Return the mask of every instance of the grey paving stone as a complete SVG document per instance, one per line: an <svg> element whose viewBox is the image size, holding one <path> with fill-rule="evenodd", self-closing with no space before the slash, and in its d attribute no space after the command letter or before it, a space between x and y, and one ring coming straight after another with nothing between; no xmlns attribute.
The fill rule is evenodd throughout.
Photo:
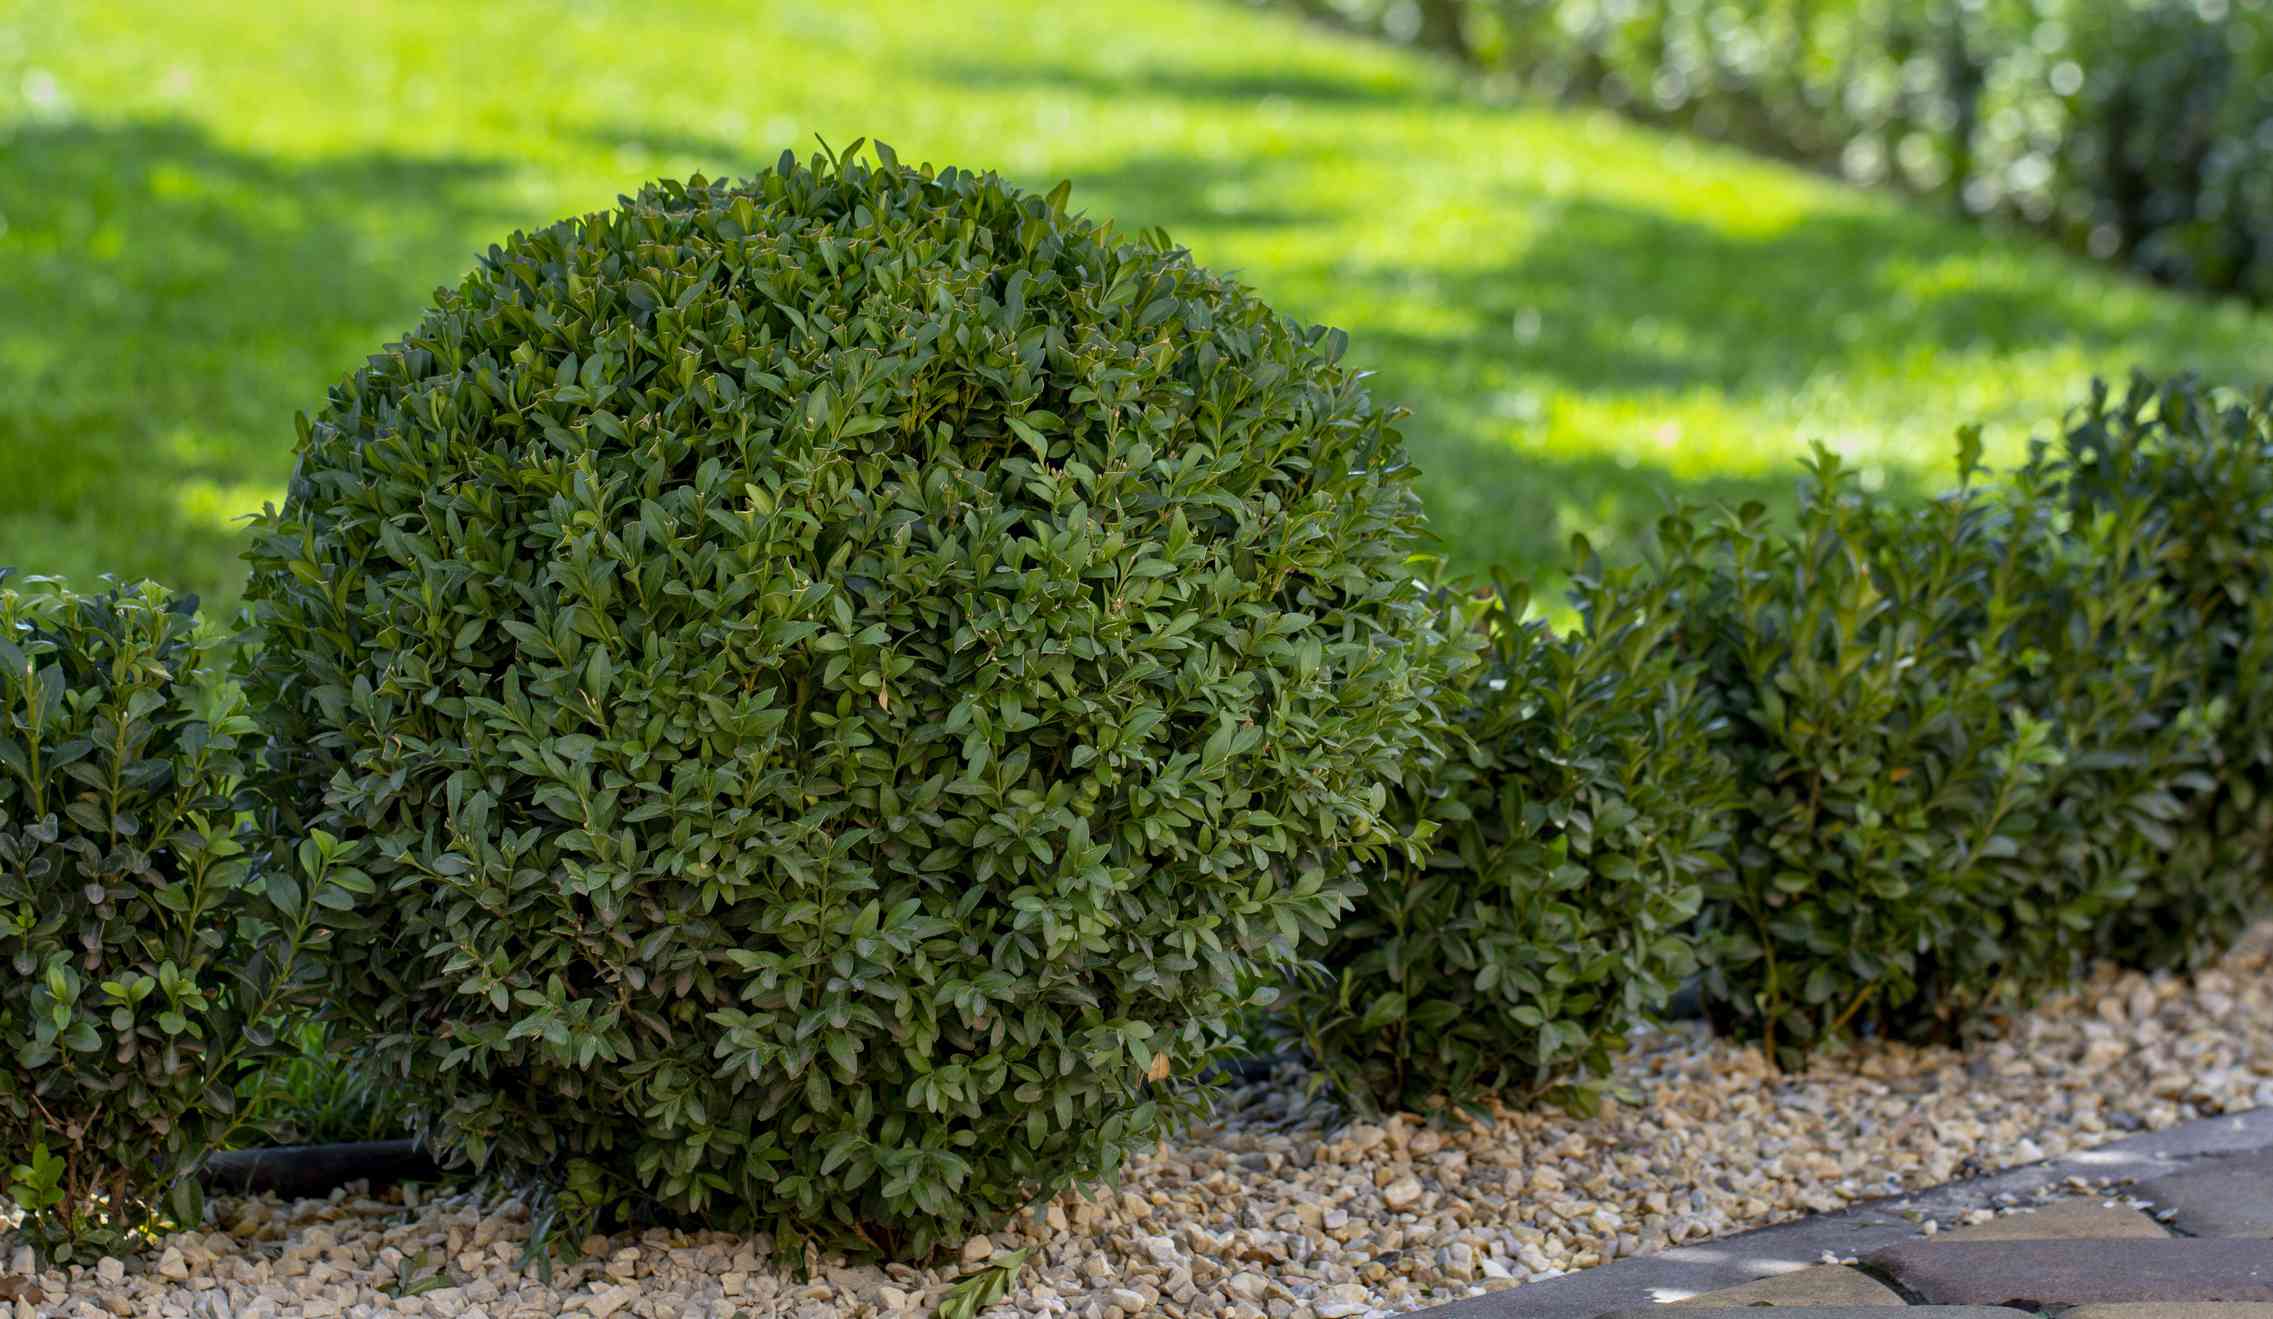
<svg viewBox="0 0 2273 1319"><path fill-rule="evenodd" d="M2230 1303L2210 1302L2146 1302L2087 1304L2063 1312L2059 1319L2273 1319L2273 1303L2234 1302Z"/></svg>
<svg viewBox="0 0 2273 1319"><path fill-rule="evenodd" d="M2123 1301L2273 1301L2273 1247L2251 1240L2171 1239L1971 1241L1915 1240L1871 1255L1868 1265L1912 1294L1936 1304L2008 1305L2023 1308Z"/></svg>
<svg viewBox="0 0 2273 1319"><path fill-rule="evenodd" d="M1735 1308L1765 1306L1781 1308L1805 1306L1903 1306L1902 1296L1854 1268L1838 1265L1820 1265L1675 1302L1674 1306L1686 1308Z"/></svg>
<svg viewBox="0 0 2273 1319"><path fill-rule="evenodd" d="M1906 1306L1894 1305L1833 1305L1778 1308L1778 1319L2019 1319L2029 1312L2003 1307L1956 1306ZM1616 1312L1598 1319L1664 1319L1663 1306L1648 1306Z"/></svg>
<svg viewBox="0 0 2273 1319"><path fill-rule="evenodd" d="M2100 1148L2068 1154L2053 1162L2073 1168L2096 1169L2134 1165L2143 1162L2181 1160L2213 1155L2260 1151L2273 1145L2273 1105L2228 1115L2185 1122L2170 1128L2128 1137ZM2117 1175L2095 1171L2092 1175Z"/></svg>
<svg viewBox="0 0 2273 1319"><path fill-rule="evenodd" d="M2158 1212L2166 1207L2178 1211L2169 1221L2178 1231L2197 1237L2273 1237L2273 1149L2260 1152L2204 1159L2173 1172L2139 1184L2132 1193L2153 1203Z"/></svg>
<svg viewBox="0 0 2273 1319"><path fill-rule="evenodd" d="M1663 1303L1742 1284L1759 1276L1732 1261L1688 1261L1667 1258L1673 1251L1618 1261L1609 1265L1451 1303L1422 1312L1434 1319L1596 1319L1608 1312L1636 1306L1654 1306L1663 1312Z"/></svg>
<svg viewBox="0 0 2273 1319"><path fill-rule="evenodd" d="M2170 1235L2147 1214L2123 1204L2092 1198L2078 1198L2051 1202L2033 1210L2001 1215L1986 1222L1947 1231L1932 1239L1943 1241L2058 1239L2157 1238Z"/></svg>

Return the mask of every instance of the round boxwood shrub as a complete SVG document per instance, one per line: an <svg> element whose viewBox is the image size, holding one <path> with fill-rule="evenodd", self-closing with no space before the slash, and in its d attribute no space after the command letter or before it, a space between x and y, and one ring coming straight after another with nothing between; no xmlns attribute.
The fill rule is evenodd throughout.
<svg viewBox="0 0 2273 1319"><path fill-rule="evenodd" d="M741 182L660 182L608 211L515 235L304 421L286 505L261 517L248 592L265 645L251 682L277 743L275 817L332 831L380 884L382 919L340 973L371 1057L418 1095L425 1132L447 1156L550 1177L575 1215L676 1212L895 1253L920 1253L1117 1162L1194 1106L1200 1068L1232 1047L1234 1022L1346 905L1354 859L1393 840L1385 783L1432 740L1447 648L1406 565L1421 521L1394 415L1371 405L1338 333L1289 322L1155 233L1135 242L990 175L904 166L879 145L875 164L827 154Z"/></svg>
<svg viewBox="0 0 2273 1319"><path fill-rule="evenodd" d="M1659 1013L1695 961L1688 928L1725 839L1730 774L1712 742L1713 716L1669 639L1679 624L1680 576L1605 569L1581 545L1573 580L1581 626L1560 636L1539 620L1524 621L1528 593L1505 588L1482 602L1454 606L1489 636L1489 663L1471 672L1457 709L1463 741L1441 761L1418 761L1399 786L1395 809L1415 836L1435 843L1425 859L1396 854L1368 870L1368 884L1323 957L1325 975L1298 980L1289 1004L1307 1048L1343 1091L1364 1104L1427 1109L1497 1095L1591 1109L1627 1034Z"/></svg>
<svg viewBox="0 0 2273 1319"><path fill-rule="evenodd" d="M257 872L237 819L252 724L240 691L224 677L214 641L195 633L194 601L143 583L83 596L49 579L31 578L19 591L0 568L0 1103L0 1181L27 1212L26 1233L58 1260L117 1248L167 1214L196 1221L195 1186L182 1176L237 1125L239 1088L291 1050L276 1024L306 1004L317 984L326 909L349 905L360 876Z"/></svg>

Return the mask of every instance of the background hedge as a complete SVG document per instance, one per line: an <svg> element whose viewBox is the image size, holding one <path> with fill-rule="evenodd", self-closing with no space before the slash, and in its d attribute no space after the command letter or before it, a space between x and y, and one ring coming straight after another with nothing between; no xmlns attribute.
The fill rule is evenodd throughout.
<svg viewBox="0 0 2273 1319"><path fill-rule="evenodd" d="M1669 123L1840 172L1942 198L1972 214L2002 216L2049 231L2073 248L2129 264L2164 282L2264 299L2273 293L2273 7L2264 0L1281 0L1309 13L1448 52L1538 93L1598 100L1649 121Z"/></svg>

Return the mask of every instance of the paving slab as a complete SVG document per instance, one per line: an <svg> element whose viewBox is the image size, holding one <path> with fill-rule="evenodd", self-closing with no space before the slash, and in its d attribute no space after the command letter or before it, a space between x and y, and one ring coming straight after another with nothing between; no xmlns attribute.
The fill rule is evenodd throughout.
<svg viewBox="0 0 2273 1319"><path fill-rule="evenodd" d="M2164 1239L1957 1241L1918 1240L1879 1251L1866 1262L1873 1270L1929 1304L2005 1305L2028 1308L2115 1301L2273 1301L2273 1246L2253 1240Z"/></svg>
<svg viewBox="0 0 2273 1319"><path fill-rule="evenodd" d="M2229 1302L2146 1302L2142 1303L2099 1303L2082 1305L2062 1312L2060 1319L2273 1319L2273 1303Z"/></svg>
<svg viewBox="0 0 2273 1319"><path fill-rule="evenodd" d="M2002 1307L1956 1306L1904 1306L1896 1305L1833 1305L1780 1308L1778 1319L2023 1319L2029 1312ZM1663 1319L1663 1306L1649 1306L1626 1310L1602 1316L1598 1319Z"/></svg>
<svg viewBox="0 0 2273 1319"><path fill-rule="evenodd" d="M2116 1202L2090 1198L2077 1198L2047 1203L2041 1207L2002 1215L1986 1222L1942 1232L1933 1239L1943 1241L1981 1241L2053 1239L2136 1239L2168 1237L2169 1233L2145 1212Z"/></svg>
<svg viewBox="0 0 2273 1319"><path fill-rule="evenodd" d="M2191 1236L2273 1238L2273 1149L2253 1154L2239 1154L2203 1159L2182 1169L2141 1183L2133 1191L2140 1198L2152 1201L2158 1210L2176 1210L2169 1221L2177 1230Z"/></svg>
<svg viewBox="0 0 2273 1319"><path fill-rule="evenodd" d="M2236 1153L2254 1153L2273 1145L2273 1105L2237 1113L2185 1122L2163 1130L2129 1137L2095 1149L2065 1155L2054 1162L2088 1167L2121 1167ZM2121 1173L2094 1173L2117 1177Z"/></svg>
<svg viewBox="0 0 2273 1319"><path fill-rule="evenodd" d="M1857 1269L1841 1265L1820 1265L1671 1303L1678 1308L1736 1308L1762 1306L1782 1308L1806 1306L1902 1306L1905 1298Z"/></svg>

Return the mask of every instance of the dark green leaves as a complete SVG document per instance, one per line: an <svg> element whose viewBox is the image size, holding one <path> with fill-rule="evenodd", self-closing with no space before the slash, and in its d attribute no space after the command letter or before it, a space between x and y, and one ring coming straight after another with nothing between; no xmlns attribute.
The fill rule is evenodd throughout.
<svg viewBox="0 0 2273 1319"><path fill-rule="evenodd" d="M1684 650L1704 665L1710 694L1727 716L1723 743L1743 793L1725 862L1708 880L1699 931L1708 994L1730 1024L1760 1036L1772 1054L1795 1055L1866 1022L1887 1029L1934 1023L2001 990L1998 939L2026 882L2001 837L2038 819L2061 751L2051 743L2014 654L2026 598L2014 565L2028 544L1993 500L1969 487L1924 507L1869 497L1835 456L1818 449L1794 534L1765 534L1733 518L1692 530L1683 517L1669 531L1669 559L1696 579L1682 632Z"/></svg>
<svg viewBox="0 0 2273 1319"><path fill-rule="evenodd" d="M1442 735L1439 692L1451 654L1405 565L1420 523L1395 424L1322 342L1166 243L1134 243L990 175L908 167L880 148L875 166L834 153L738 183L658 183L611 211L514 236L407 335L341 384L304 432L289 500L256 526L250 599L265 643L250 682L277 749L267 785L279 835L324 833L355 849L305 905L381 895L385 921L343 936L336 999L371 1014L365 1051L413 1083L440 1146L494 1166L582 1182L587 1209L662 1208L912 1253L965 1237L1045 1191L1103 1173L1190 1111L1257 983L1292 963L1345 906L1348 869L1398 840L1382 786Z"/></svg>
<svg viewBox="0 0 2273 1319"><path fill-rule="evenodd" d="M1520 589L1487 604L1443 596L1450 634L1490 631L1492 662L1450 700L1468 744L1411 768L1395 808L1416 854L1433 837L1434 856L1372 868L1356 913L1337 929L1320 977L1296 981L1289 1001L1312 1054L1359 1099L1422 1106L1494 1092L1582 1100L1624 1035L1696 963L1719 1026L1760 1040L1783 1062L1851 1034L1953 1036L2075 980L2095 956L2160 967L2210 958L2273 904L2273 405L2142 379L2119 401L2097 388L2058 447L1994 483L1983 479L1977 435L1958 437L1959 490L1925 505L1871 496L1833 455L1816 454L1797 528L1773 527L1756 505L1708 519L1684 510L1662 520L1649 566L1606 576L1579 543L1581 628L1561 639L1520 622Z"/></svg>
<svg viewBox="0 0 2273 1319"><path fill-rule="evenodd" d="M1439 598L1451 637L1489 636L1489 662L1446 696L1464 736L1449 754L1410 765L1394 805L1416 853L1371 868L1356 911L1335 930L1322 981L1297 981L1289 1002L1306 1044L1346 1093L1371 1104L1434 1107L1495 1093L1586 1106L1626 1034L1658 1009L1694 963L1684 931L1722 838L1728 775L1710 745L1711 715L1696 693L1696 673L1668 643L1682 582L1606 573L1588 556L1575 579L1585 625L1565 638L1520 617L1528 594L1518 587L1481 602L1449 591Z"/></svg>
<svg viewBox="0 0 2273 1319"><path fill-rule="evenodd" d="M2160 388L2142 381L2117 405L2098 387L2064 444L1993 486L1978 483L1978 438L1959 436L1961 489L1923 508L1868 497L1833 458L1819 453L1796 536L1770 535L1733 518L1697 534L1677 522L1668 557L1700 574L1682 629L1729 718L1726 744L1745 794L1732 848L1710 884L1698 929L1708 992L1725 1023L1757 1034L1785 1059L1854 1031L1950 1036L2074 980L2097 955L2159 966L2211 957L2272 903L2273 819L2258 804L2273 706L2259 656L2273 653L2273 462L2265 410L2211 398L2183 380Z"/></svg>
<svg viewBox="0 0 2273 1319"><path fill-rule="evenodd" d="M2068 537L2104 565L2087 588L2066 595L2037 642L2046 672L2106 730L2085 747L2094 777L2106 785L2079 817L2111 823L2134 862L2102 880L2115 900L2093 914L2095 951L2135 966L2199 966L2273 907L2273 641L2273 399L2219 394L2186 377L2160 381L2140 377L2119 397L2100 387L2071 420L2059 449L2041 448L2023 477L2074 527ZM2131 685L2106 690L2128 672Z"/></svg>
<svg viewBox="0 0 2273 1319"><path fill-rule="evenodd" d="M33 1153L13 1174L15 1198L30 1212L29 1234L59 1260L76 1247L112 1246L166 1213L170 1186L230 1130L236 1107L231 1086L271 1054L275 1036L261 1025L306 1002L306 977L297 955L322 935L299 917L300 891L290 880L254 875L237 818L251 723L183 601L145 583L87 597L38 578L0 587L0 926L0 1084L0 1148Z"/></svg>

